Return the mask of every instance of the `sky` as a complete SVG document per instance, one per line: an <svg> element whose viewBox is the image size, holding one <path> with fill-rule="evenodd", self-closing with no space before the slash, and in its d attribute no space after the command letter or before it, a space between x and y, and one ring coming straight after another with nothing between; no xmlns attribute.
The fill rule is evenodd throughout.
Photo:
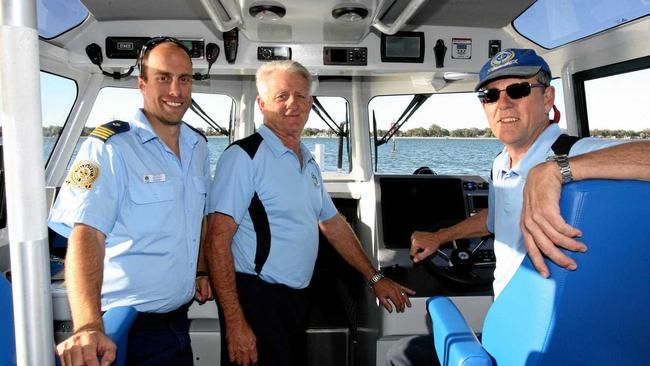
<svg viewBox="0 0 650 366"><path fill-rule="evenodd" d="M586 84L590 129L621 129L637 131L650 128L650 90L642 86L650 85L650 69L588 81ZM429 128L433 122L446 129L469 128L488 128L487 122L481 106L474 93L448 93L434 95L417 111L403 128L405 130L417 127ZM128 119L132 117L135 110L142 106L142 97L137 89L104 88L100 94L88 120L88 126L95 126L114 119ZM74 82L41 72L41 84L43 99L43 117L44 125L59 125L66 119L70 107L74 100ZM412 97L408 96L381 96L369 101L369 116L374 111L377 117L378 128L385 129L397 119ZM227 128L231 100L229 96L195 93L193 96L206 112L220 125ZM341 98L321 98L321 102L336 121L342 121L345 116L345 100ZM555 79L553 83L556 87L556 105L564 113L563 94L559 79ZM313 113L306 127L325 129L325 125ZM188 112L185 119L190 123L200 126L205 126L193 113ZM261 115L256 111L256 124L261 123ZM560 126L566 126L564 116Z"/></svg>

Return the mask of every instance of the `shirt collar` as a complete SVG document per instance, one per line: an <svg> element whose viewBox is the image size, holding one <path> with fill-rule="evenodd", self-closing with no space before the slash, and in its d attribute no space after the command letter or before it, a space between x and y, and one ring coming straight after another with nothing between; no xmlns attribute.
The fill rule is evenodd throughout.
<svg viewBox="0 0 650 366"><path fill-rule="evenodd" d="M275 156L278 157L285 153L289 152L293 153L293 151L284 145L280 139L273 131L263 124L258 128L258 131L270 148ZM314 158L308 148L300 141L300 149L304 162L308 162Z"/></svg>
<svg viewBox="0 0 650 366"><path fill-rule="evenodd" d="M514 167L510 168L510 157L506 148L504 147L501 154L495 159L495 164L499 169L502 174L510 172L520 175L527 176L528 171L533 167L543 161L549 154L552 145L562 132L560 128L555 122L546 127L527 151L522 160L517 163Z"/></svg>
<svg viewBox="0 0 650 366"><path fill-rule="evenodd" d="M136 128L136 134L140 137L142 144L143 144L159 137L150 124L142 109L138 109L133 120L133 124ZM179 140L179 144L187 143L192 147L198 140L198 135L187 126L186 126L185 122L181 122L181 126Z"/></svg>

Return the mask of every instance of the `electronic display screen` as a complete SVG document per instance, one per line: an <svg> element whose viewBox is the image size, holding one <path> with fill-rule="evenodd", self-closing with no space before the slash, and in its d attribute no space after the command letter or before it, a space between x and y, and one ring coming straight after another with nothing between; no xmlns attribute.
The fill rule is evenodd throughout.
<svg viewBox="0 0 650 366"><path fill-rule="evenodd" d="M381 207L383 242L385 247L390 249L405 248L410 248L411 243L410 236L415 231L434 231L441 228L450 226L463 220L467 217L467 213L462 180L459 178L435 176L387 176L378 178L381 194Z"/></svg>
<svg viewBox="0 0 650 366"><path fill-rule="evenodd" d="M407 32L399 32L394 35L390 35L382 34L380 49L382 62L401 62L422 63L424 60L425 43L424 32Z"/></svg>
<svg viewBox="0 0 650 366"><path fill-rule="evenodd" d="M406 57L415 58L420 55L420 42L419 38L415 37L387 37L386 42L386 55L390 57Z"/></svg>
<svg viewBox="0 0 650 366"><path fill-rule="evenodd" d="M333 48L329 50L330 54L330 60L333 62L338 62L345 63L347 60L347 49L342 48L336 49L338 48Z"/></svg>

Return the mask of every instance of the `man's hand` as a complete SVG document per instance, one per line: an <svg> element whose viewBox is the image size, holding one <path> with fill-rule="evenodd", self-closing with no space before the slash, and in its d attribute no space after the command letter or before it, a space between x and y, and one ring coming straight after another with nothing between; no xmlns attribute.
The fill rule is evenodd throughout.
<svg viewBox="0 0 650 366"><path fill-rule="evenodd" d="M555 162L546 162L538 165L529 171L524 190L520 225L527 250L533 264L539 273L545 277L549 277L549 270L544 261L542 254L548 257L559 266L572 270L577 268L576 262L564 254L558 247L574 251L586 252L587 248L585 244L573 239L582 235L581 231L567 224L560 214L559 202L562 182L560 172Z"/></svg>
<svg viewBox="0 0 650 366"><path fill-rule="evenodd" d="M102 332L98 330L83 330L77 332L69 338L57 345L57 350L62 366L80 366L84 365L93 366L108 366L116 359L116 345ZM97 360L100 355L102 360Z"/></svg>
<svg viewBox="0 0 650 366"><path fill-rule="evenodd" d="M384 278L372 286L372 289L375 295L383 306L391 313L393 309L393 303L397 312L404 312L406 306L411 307L409 295L415 295L416 292L395 282L388 278Z"/></svg>
<svg viewBox="0 0 650 366"><path fill-rule="evenodd" d="M258 357L256 345L256 336L244 318L233 322L233 325L226 322L227 332L226 330L227 337L229 360L239 365L247 366L256 364L258 360Z"/></svg>
<svg viewBox="0 0 650 366"><path fill-rule="evenodd" d="M196 278L196 287L194 299L201 305L207 301L213 299L213 296L209 280L207 276L200 276Z"/></svg>
<svg viewBox="0 0 650 366"><path fill-rule="evenodd" d="M434 232L415 231L411 236L411 245L410 254L415 264L427 258L436 252L440 246L446 242L441 235L444 229Z"/></svg>

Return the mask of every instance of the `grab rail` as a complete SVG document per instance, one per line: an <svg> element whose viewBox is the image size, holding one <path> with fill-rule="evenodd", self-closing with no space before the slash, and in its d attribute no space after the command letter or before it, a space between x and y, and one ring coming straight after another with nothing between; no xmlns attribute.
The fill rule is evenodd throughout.
<svg viewBox="0 0 650 366"><path fill-rule="evenodd" d="M228 14L231 19L227 21L224 21L219 14L215 2L221 0L201 0L202 5L210 17L213 23L219 31L223 32L227 32L243 24L241 17L239 13L232 15ZM227 11L224 6L220 3L223 8Z"/></svg>
<svg viewBox="0 0 650 366"><path fill-rule="evenodd" d="M392 35L399 31L404 25L411 17L421 6L423 4L429 0L411 0L409 4L406 6L402 12L391 26L386 25L378 19L375 20L372 25L374 27L381 32L388 35Z"/></svg>

